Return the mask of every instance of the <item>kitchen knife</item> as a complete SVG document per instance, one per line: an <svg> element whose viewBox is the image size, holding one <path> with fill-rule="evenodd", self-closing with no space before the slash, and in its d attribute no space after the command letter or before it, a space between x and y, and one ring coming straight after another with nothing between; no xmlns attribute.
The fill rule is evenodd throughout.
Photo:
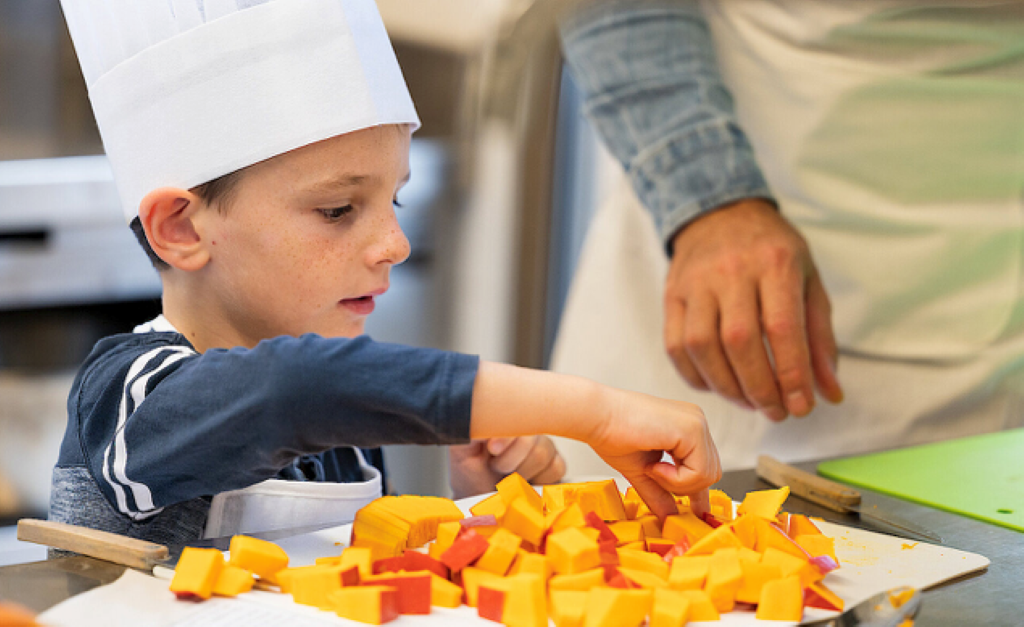
<svg viewBox="0 0 1024 627"><path fill-rule="evenodd" d="M800 623L801 627L897 627L917 615L922 601L920 592L910 587L901 587L874 595L850 608L835 617Z"/></svg>
<svg viewBox="0 0 1024 627"><path fill-rule="evenodd" d="M199 548L214 548L224 551L229 549L231 536L203 539L192 541L172 549L166 546L117 534L59 522L33 519L20 519L17 528L17 539L73 552L145 571L152 571L155 566L174 567L182 549L188 546ZM303 527L274 530L244 535L271 541L347 524L346 522L332 522Z"/></svg>
<svg viewBox="0 0 1024 627"><path fill-rule="evenodd" d="M866 507L862 506L860 493L856 490L802 470L767 455L761 455L758 459L756 470L758 476L769 483L778 487L788 485L792 494L840 513L857 513L864 522L882 530L912 539L940 544L944 543L942 538L935 533L900 518L889 512L879 511L876 506Z"/></svg>

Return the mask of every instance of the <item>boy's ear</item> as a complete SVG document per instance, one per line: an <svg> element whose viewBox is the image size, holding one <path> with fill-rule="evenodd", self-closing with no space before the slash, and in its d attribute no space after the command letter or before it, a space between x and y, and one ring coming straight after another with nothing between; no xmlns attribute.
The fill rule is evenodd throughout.
<svg viewBox="0 0 1024 627"><path fill-rule="evenodd" d="M155 254L172 267L185 271L197 271L209 262L209 253L194 223L193 218L202 205L198 197L190 192L182 189L169 187L156 189L145 196L140 204L139 217L149 243Z"/></svg>

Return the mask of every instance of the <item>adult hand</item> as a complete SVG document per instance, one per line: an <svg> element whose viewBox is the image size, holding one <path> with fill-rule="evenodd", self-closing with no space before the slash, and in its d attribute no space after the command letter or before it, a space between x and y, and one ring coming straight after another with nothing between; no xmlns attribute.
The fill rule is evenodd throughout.
<svg viewBox="0 0 1024 627"><path fill-rule="evenodd" d="M840 402L843 395L836 376L837 349L830 320L831 306L803 237L766 200L748 199L720 208L694 221L676 235L665 292L665 345L678 371L694 388L711 390L745 407L757 409L773 421L782 421L789 415L806 416L815 405L814 386L831 402Z"/></svg>
<svg viewBox="0 0 1024 627"><path fill-rule="evenodd" d="M449 447L450 482L455 498L462 498L494 490L497 482L512 472L517 472L532 484L548 484L561 481L566 469L565 463L550 437L542 435L529 436L475 440L469 444Z"/></svg>

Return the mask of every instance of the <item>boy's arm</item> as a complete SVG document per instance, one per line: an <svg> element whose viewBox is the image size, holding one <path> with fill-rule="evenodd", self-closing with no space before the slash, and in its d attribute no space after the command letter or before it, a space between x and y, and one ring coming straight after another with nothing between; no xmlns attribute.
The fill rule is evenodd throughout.
<svg viewBox="0 0 1024 627"><path fill-rule="evenodd" d="M582 378L488 362L481 362L473 392L471 432L473 439L547 433L571 438L590 444L602 458L631 482L654 513L662 517L677 511L672 494L689 494L698 512L707 510L707 488L721 477L720 462L702 411L696 405L610 388ZM676 464L660 461L667 451Z"/></svg>
<svg viewBox="0 0 1024 627"><path fill-rule="evenodd" d="M327 339L311 336L266 340L253 349L211 350L200 356L185 345L141 345L135 338L90 359L68 403L75 442L65 441L59 465L85 464L112 505L125 516L142 520L167 505L247 486L272 477L297 456L347 445L366 447L399 443L444 444L468 441L471 399L478 360L467 355L372 342L369 338Z"/></svg>

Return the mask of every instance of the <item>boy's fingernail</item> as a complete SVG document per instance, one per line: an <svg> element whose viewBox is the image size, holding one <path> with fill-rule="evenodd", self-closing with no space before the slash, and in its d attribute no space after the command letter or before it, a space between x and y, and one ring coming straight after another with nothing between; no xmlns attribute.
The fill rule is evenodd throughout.
<svg viewBox="0 0 1024 627"><path fill-rule="evenodd" d="M770 407L766 407L761 410L768 419L774 422L779 422L785 419L786 415L786 411L780 407L776 406L772 406Z"/></svg>
<svg viewBox="0 0 1024 627"><path fill-rule="evenodd" d="M488 452L492 455L499 455L508 447L508 440L496 438L489 440L487 447Z"/></svg>
<svg viewBox="0 0 1024 627"><path fill-rule="evenodd" d="M809 403L806 397L802 391L795 391L788 394L786 404L789 412L796 416L802 416L809 412L811 408Z"/></svg>

